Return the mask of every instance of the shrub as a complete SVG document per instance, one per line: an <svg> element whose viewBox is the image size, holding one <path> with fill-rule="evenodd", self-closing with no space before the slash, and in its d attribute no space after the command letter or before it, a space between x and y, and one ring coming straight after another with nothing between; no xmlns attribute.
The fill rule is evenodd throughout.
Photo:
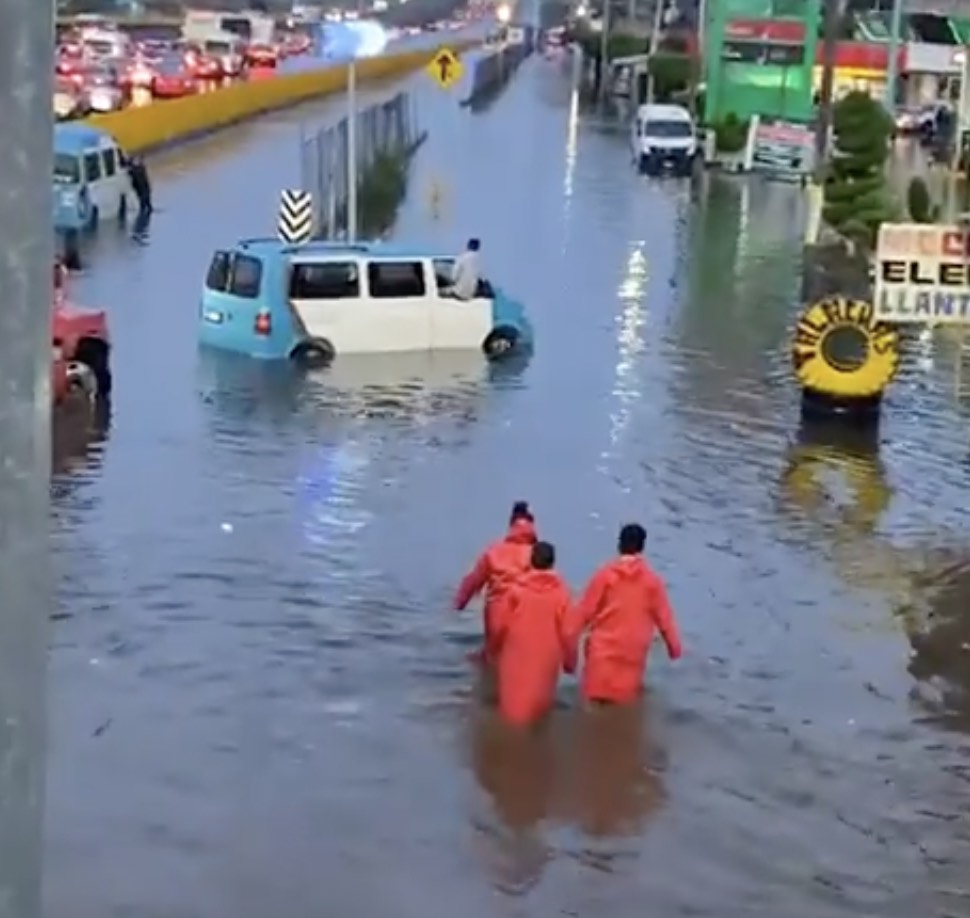
<svg viewBox="0 0 970 918"><path fill-rule="evenodd" d="M854 90L834 105L833 116L835 146L825 179L823 216L827 223L839 232L856 242L868 246L873 244L879 224L892 215L886 186L885 169L893 126L892 120L881 104L865 93Z"/></svg>
<svg viewBox="0 0 970 918"><path fill-rule="evenodd" d="M732 154L741 152L746 145L749 126L748 121L740 119L735 113L729 113L724 119L713 126L716 140L716 148L718 152Z"/></svg>
<svg viewBox="0 0 970 918"><path fill-rule="evenodd" d="M907 209L911 220L916 223L931 223L937 220L941 209L933 203L928 185L922 177L916 176L910 180L907 190Z"/></svg>

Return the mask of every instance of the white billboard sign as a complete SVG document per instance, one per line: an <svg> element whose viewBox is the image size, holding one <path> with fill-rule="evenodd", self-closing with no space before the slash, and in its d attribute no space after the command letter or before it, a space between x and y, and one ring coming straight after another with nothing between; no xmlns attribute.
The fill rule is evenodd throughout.
<svg viewBox="0 0 970 918"><path fill-rule="evenodd" d="M912 224L883 224L880 228L876 253L874 302L877 320L891 323L940 324L970 324L970 231L954 225Z"/></svg>

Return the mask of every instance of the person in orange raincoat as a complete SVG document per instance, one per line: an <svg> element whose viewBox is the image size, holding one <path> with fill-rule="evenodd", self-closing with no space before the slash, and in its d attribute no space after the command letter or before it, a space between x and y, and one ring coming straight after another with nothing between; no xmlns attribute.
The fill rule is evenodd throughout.
<svg viewBox="0 0 970 918"><path fill-rule="evenodd" d="M566 671L575 671L580 640L585 633L585 661L581 681L581 691L586 701L624 703L634 700L641 690L644 669L651 644L658 630L665 642L670 659L675 660L682 654L681 640L663 582L642 557L646 539L646 530L638 524L628 524L621 529L618 542L619 557L607 563L595 573L567 625Z"/></svg>
<svg viewBox="0 0 970 918"><path fill-rule="evenodd" d="M536 540L535 520L526 501L518 501L513 506L508 531L504 537L490 545L477 560L473 568L461 581L454 599L454 609L462 611L475 595L485 590L485 601L483 617L484 631L484 646L475 656L481 662L495 662L495 635L511 586L518 576L529 568L531 549Z"/></svg>
<svg viewBox="0 0 970 918"><path fill-rule="evenodd" d="M559 675L565 660L564 625L572 603L569 589L559 574L554 570L555 550L551 544L539 541L531 549L531 568L519 577L510 592L506 611L496 628L498 706L503 719L516 726L527 726L539 719L550 710L553 704Z"/></svg>

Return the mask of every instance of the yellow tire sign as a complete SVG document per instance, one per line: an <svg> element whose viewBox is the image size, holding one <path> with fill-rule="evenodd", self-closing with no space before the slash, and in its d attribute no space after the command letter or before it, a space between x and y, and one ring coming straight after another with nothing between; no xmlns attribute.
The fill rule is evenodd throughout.
<svg viewBox="0 0 970 918"><path fill-rule="evenodd" d="M810 305L802 315L797 325L792 346L792 359L795 375L804 389L839 398L865 398L880 394L894 378L899 362L899 339L895 327L876 320L873 306L867 302L838 297L832 297Z"/></svg>

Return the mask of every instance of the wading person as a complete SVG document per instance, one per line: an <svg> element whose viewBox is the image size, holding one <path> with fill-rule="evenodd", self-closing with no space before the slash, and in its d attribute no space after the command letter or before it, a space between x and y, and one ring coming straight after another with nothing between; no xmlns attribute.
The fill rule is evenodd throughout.
<svg viewBox="0 0 970 918"><path fill-rule="evenodd" d="M131 186L137 200L140 214L149 214L153 211L151 182L143 158L136 156L130 159L128 163L128 170Z"/></svg>
<svg viewBox="0 0 970 918"><path fill-rule="evenodd" d="M642 558L647 532L638 524L627 524L621 529L618 541L618 556L601 567L593 576L567 625L566 670L575 671L580 641L585 636L584 664L581 680L582 695L587 702L627 703L636 699L641 690L644 671L651 644L658 630L665 643L670 659L675 660L683 653L679 634L663 581Z"/></svg>
<svg viewBox="0 0 970 918"><path fill-rule="evenodd" d="M516 579L529 568L531 549L536 540L535 520L526 501L514 503L508 529L503 538L491 544L479 557L471 571L461 581L454 599L454 610L462 611L475 596L484 590L485 598L483 618L484 642L482 649L472 656L480 662L489 663L494 661L496 631L507 601L510 589Z"/></svg>
<svg viewBox="0 0 970 918"><path fill-rule="evenodd" d="M529 570L519 576L510 589L506 609L497 624L494 643L497 653L497 681L499 710L505 722L518 726L527 726L536 722L553 707L559 675L565 660L564 629L571 602L569 588L555 569L555 548L550 543L539 541L532 546Z"/></svg>

